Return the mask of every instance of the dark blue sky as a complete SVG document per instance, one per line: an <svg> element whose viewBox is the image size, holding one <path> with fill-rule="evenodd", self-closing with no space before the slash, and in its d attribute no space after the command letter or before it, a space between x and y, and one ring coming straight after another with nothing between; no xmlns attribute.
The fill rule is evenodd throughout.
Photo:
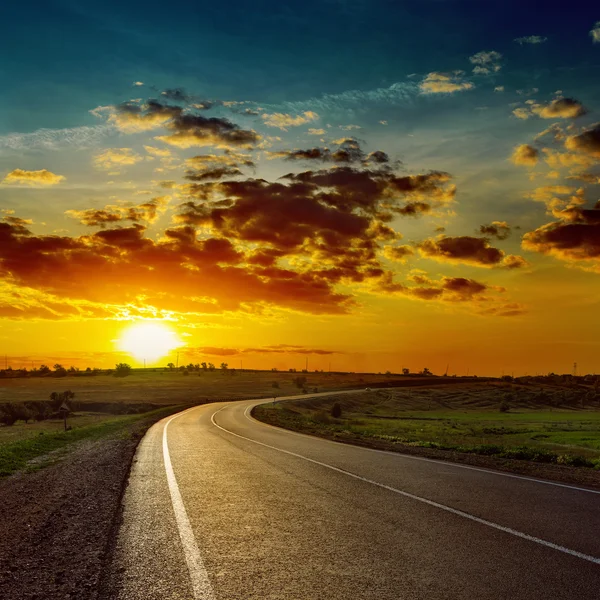
<svg viewBox="0 0 600 600"><path fill-rule="evenodd" d="M131 82L138 79L159 88L184 86L211 97L253 100L272 103L299 100L356 89L365 90L388 86L412 73L448 70L477 51L488 48L500 49L513 72L568 67L591 62L589 28L600 16L590 3L579 3L576 10L535 9L533 2L495 2L440 0L389 1L385 0L324 0L301 2L188 2L167 3L163 1L86 3L74 0L47 0L39 2L4 3L0 15L4 27L0 43L2 57L0 113L0 131L32 131L41 127L71 127L81 123L86 112L93 107L129 97ZM550 43L522 48L512 43L513 38L533 34L547 36Z"/></svg>

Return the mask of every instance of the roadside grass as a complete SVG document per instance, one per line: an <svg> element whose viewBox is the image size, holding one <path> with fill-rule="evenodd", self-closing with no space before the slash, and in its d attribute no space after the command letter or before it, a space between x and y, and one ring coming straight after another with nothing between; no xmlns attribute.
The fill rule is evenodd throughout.
<svg viewBox="0 0 600 600"><path fill-rule="evenodd" d="M91 418L86 425L84 416L81 426L74 426L70 431L54 431L49 427L56 426L56 422L44 422L45 429L39 428L36 435L24 435L19 439L8 441L4 440L0 441L0 477L5 477L19 471L29 472L40 468L52 462L52 457L56 458L74 444L84 441L93 441L105 438L131 435L130 426L144 419L158 420L184 408L183 406L172 406L159 409L143 414L107 418L103 416L100 420ZM35 427L35 424L23 427ZM11 429L7 427L0 430Z"/></svg>
<svg viewBox="0 0 600 600"><path fill-rule="evenodd" d="M589 409L551 408L544 406L536 408L518 406L518 390L509 412L499 413L501 392L489 385L464 387L461 392L458 388L413 391L410 402L406 402L406 391L389 393L369 392L350 397L342 396L284 402L256 407L253 413L258 419L274 425L345 441L359 441L366 444L370 440L387 443L391 449L401 450L403 446L429 448L458 452L600 469L600 411ZM332 406L338 402L343 410L340 418L332 418ZM407 405L420 408L432 406L432 410L410 410Z"/></svg>
<svg viewBox="0 0 600 600"><path fill-rule="evenodd" d="M41 421L30 420L27 424L21 420L16 422L10 426L0 426L0 446L6 444L36 437L42 434L64 433L64 424L62 419L49 419ZM107 421L114 421L119 419L114 415L90 412L79 412L68 415L67 425L73 429L94 425L98 425Z"/></svg>

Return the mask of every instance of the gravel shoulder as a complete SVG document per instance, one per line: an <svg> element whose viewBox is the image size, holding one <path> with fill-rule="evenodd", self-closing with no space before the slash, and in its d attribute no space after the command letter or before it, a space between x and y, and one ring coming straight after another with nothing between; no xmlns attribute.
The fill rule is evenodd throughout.
<svg viewBox="0 0 600 600"><path fill-rule="evenodd" d="M9 600L96 599L103 569L118 522L121 500L138 442L152 423L167 415L163 412L132 423L117 433L98 440L86 440L73 445L57 462L33 473L19 473L0 481L0 504L2 511L0 521L0 599Z"/></svg>

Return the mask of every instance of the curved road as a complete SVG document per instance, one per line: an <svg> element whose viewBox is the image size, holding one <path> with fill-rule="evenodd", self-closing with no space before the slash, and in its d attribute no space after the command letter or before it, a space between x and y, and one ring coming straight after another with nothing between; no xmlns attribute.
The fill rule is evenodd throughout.
<svg viewBox="0 0 600 600"><path fill-rule="evenodd" d="M596 599L600 598L600 492L461 465L344 445L271 427L249 417L251 407L265 400L202 405L161 421L149 430L139 447L124 500L124 513L105 596L122 600L183 599L198 600L427 599Z"/></svg>

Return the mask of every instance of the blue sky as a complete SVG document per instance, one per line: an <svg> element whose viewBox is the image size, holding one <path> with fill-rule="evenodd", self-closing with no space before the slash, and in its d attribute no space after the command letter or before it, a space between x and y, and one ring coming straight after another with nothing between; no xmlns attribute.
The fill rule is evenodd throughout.
<svg viewBox="0 0 600 600"><path fill-rule="evenodd" d="M172 9L165 2L114 2L49 1L5 4L0 10L1 22L8 24L0 41L3 57L0 129L4 131L32 131L41 127L71 127L82 124L90 107L128 97L132 80L142 80L161 89L183 86L210 97L255 100L261 102L291 102L352 90L372 90L404 81L408 74L464 68L467 58L482 49L496 49L504 54L509 74L516 87L542 80L553 86L557 69L567 69L561 80L581 81L573 66L595 68L588 32L598 16L591 3L580 4L576 10L535 9L534 3L426 0L406 2L373 0L367 1L272 2L268 1L212 3L179 2ZM517 46L512 39L530 35L548 36L548 42L537 46Z"/></svg>

